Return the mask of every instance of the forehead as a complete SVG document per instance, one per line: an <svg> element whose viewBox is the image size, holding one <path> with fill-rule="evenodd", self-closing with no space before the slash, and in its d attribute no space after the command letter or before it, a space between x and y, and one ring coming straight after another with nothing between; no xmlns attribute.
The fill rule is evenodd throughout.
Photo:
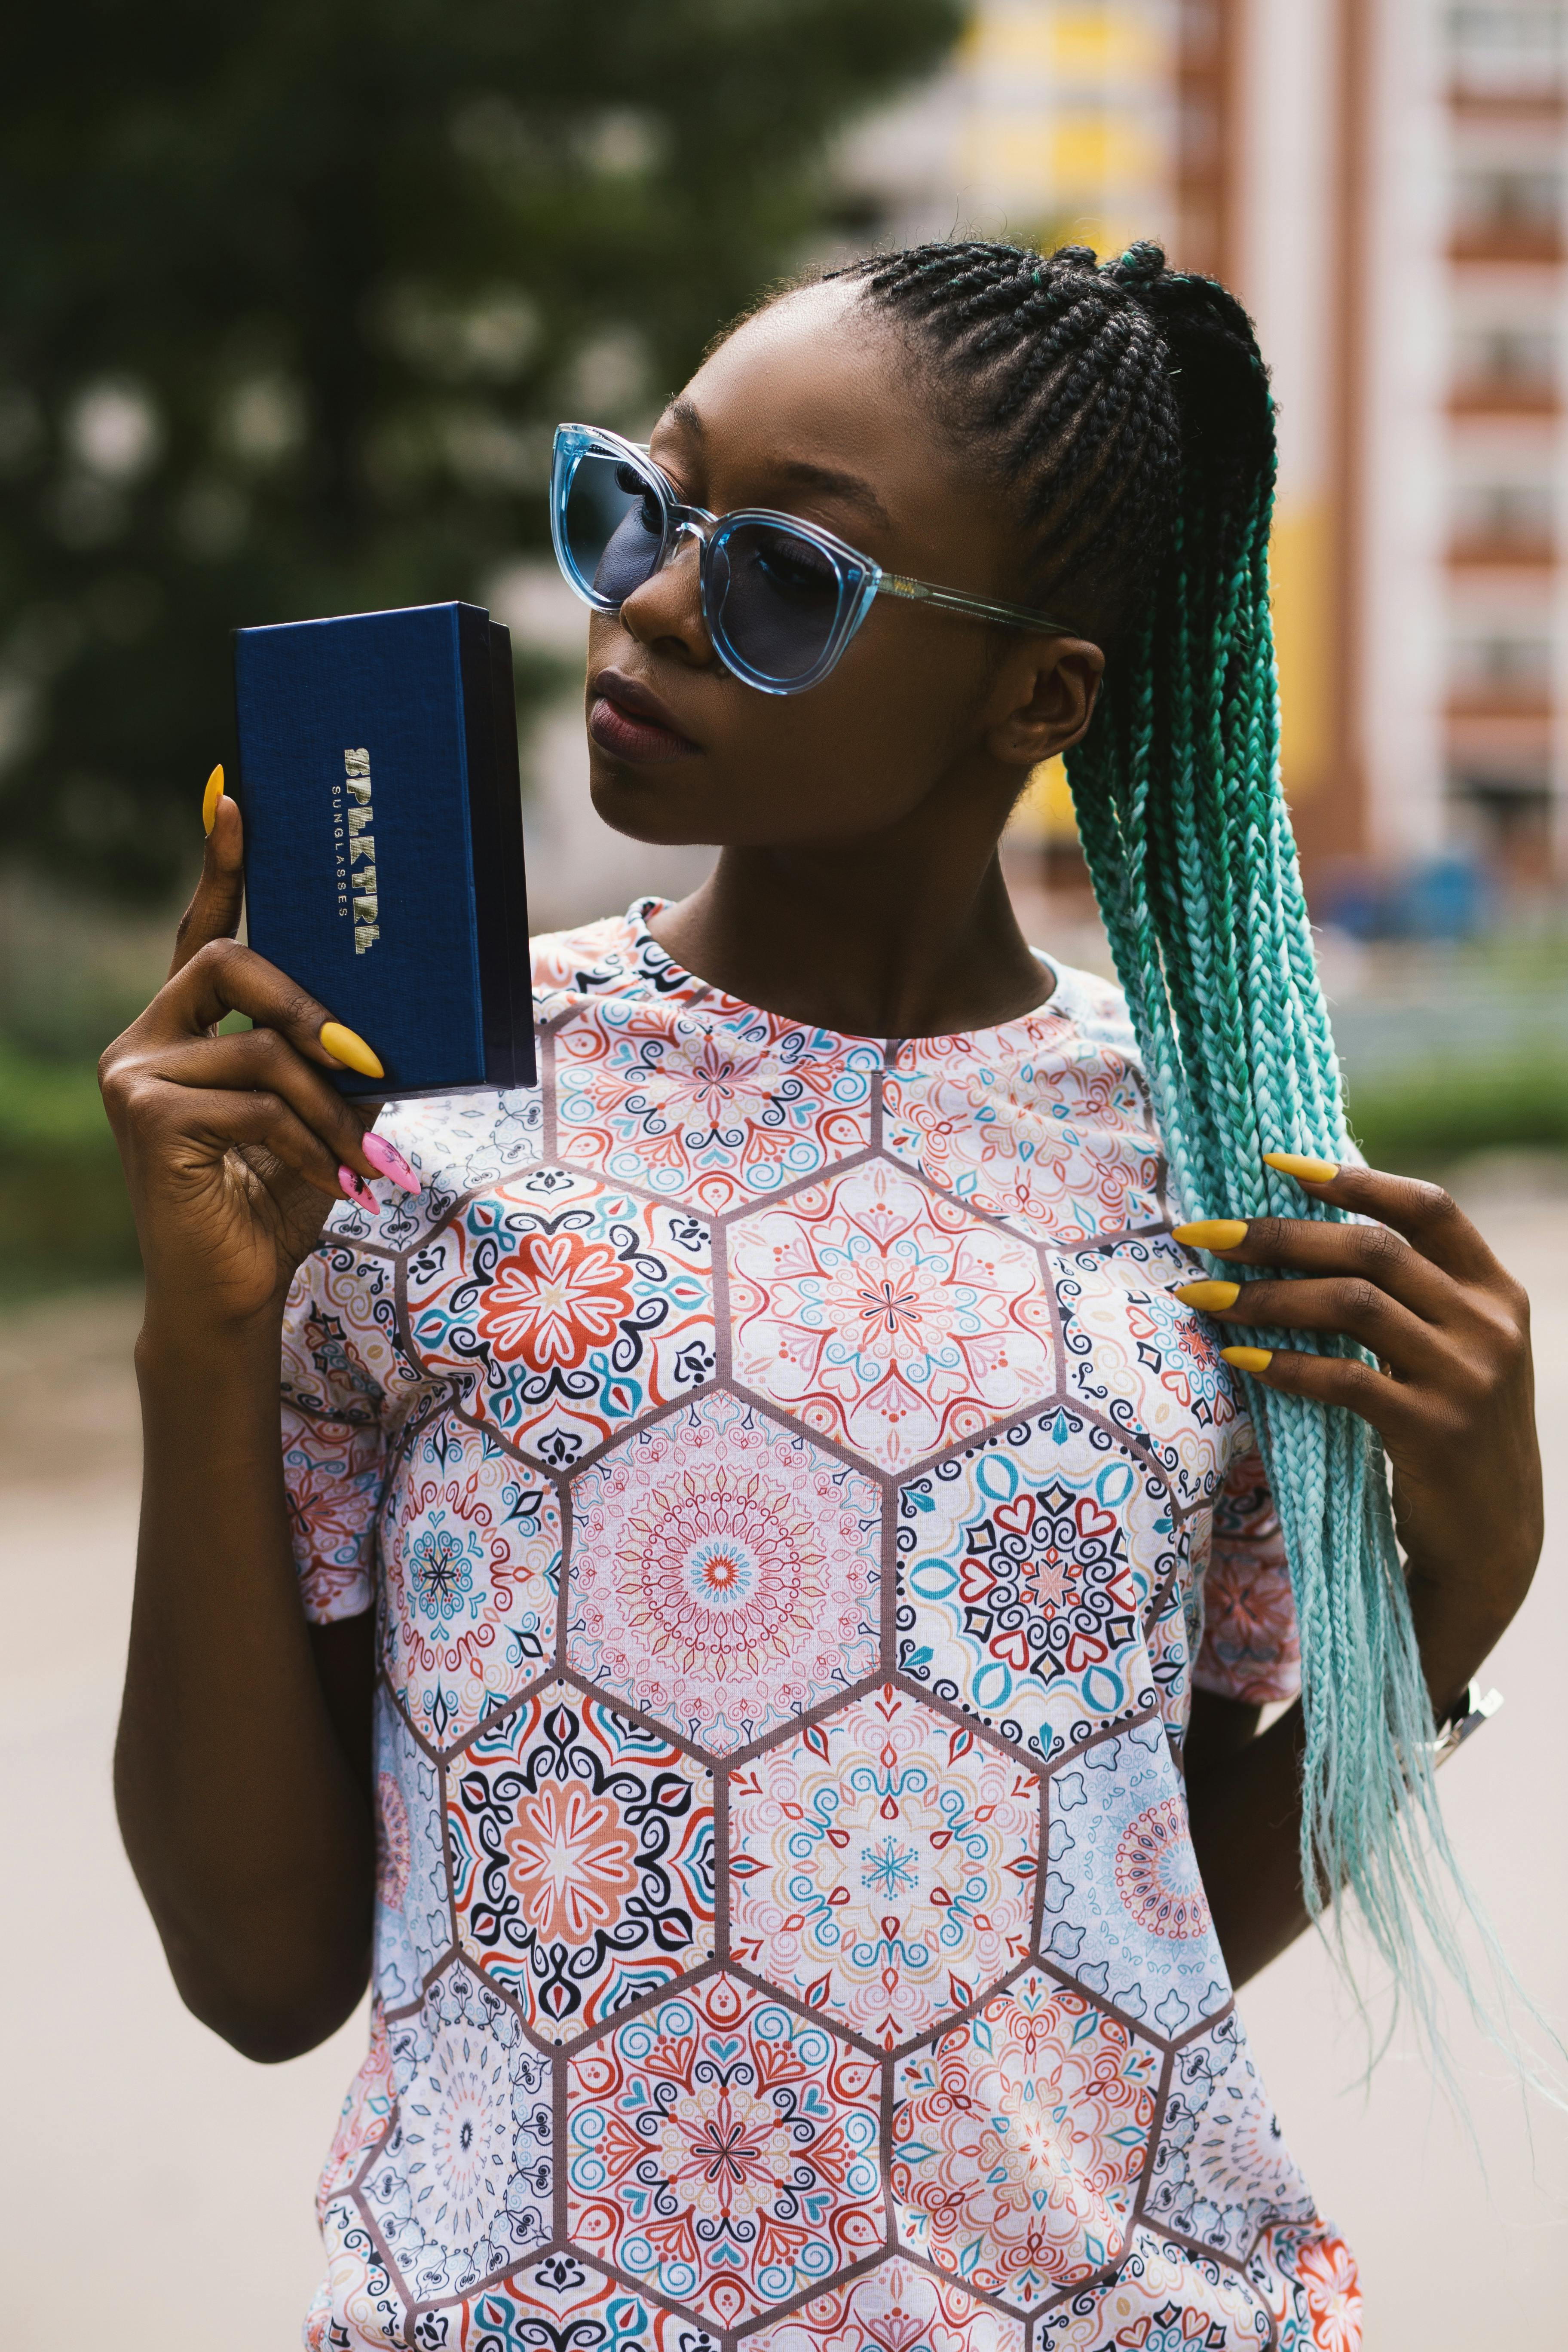
<svg viewBox="0 0 1568 2352"><path fill-rule="evenodd" d="M846 281L830 281L790 294L743 324L703 363L655 436L655 450L679 445L703 482L703 502L717 509L778 499L793 472L804 480L813 469L856 478L870 488L887 523L899 537L935 546L979 522L980 488L944 434L897 331Z"/></svg>

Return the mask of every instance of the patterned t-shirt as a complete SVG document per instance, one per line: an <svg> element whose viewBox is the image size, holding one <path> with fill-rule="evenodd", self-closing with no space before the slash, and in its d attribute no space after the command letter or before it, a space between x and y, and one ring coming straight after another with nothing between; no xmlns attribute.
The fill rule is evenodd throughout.
<svg viewBox="0 0 1568 2352"><path fill-rule="evenodd" d="M1294 1622L1273 1507L1244 1409L1206 1330L1170 1293L1193 1267L1170 1237L1157 1137L1121 998L1067 968L1038 1012L986 1032L899 1043L842 1035L767 1014L685 974L648 934L654 903L535 947L541 1088L391 1106L382 1125L425 1180L417 1199L378 1185L375 1214L343 1203L296 1282L286 1326L284 1441L304 1603L316 1622L376 1609L379 1870L372 2033L319 2189L329 2275L305 2326L310 2347L422 2346L458 2352L1224 2352L1271 2345L1352 2352L1361 2337L1354 2267L1289 2156L1247 2052L1188 1835L1179 1759L1193 1684L1261 1703L1295 1688Z"/></svg>

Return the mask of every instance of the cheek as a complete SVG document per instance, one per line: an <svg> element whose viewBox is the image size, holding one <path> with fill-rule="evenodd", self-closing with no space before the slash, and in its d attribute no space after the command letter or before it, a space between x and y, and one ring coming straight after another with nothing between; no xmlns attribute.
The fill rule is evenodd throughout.
<svg viewBox="0 0 1568 2352"><path fill-rule="evenodd" d="M860 836L892 825L921 803L967 743L967 720L983 682L983 658L964 630L939 638L927 615L875 614L826 682L797 696L767 696L726 676L711 677L701 709L701 755L666 766L638 770L611 760L588 740L592 798L598 814L614 827L647 841L744 846L778 846ZM616 620L595 615L590 632L589 675L628 644Z"/></svg>

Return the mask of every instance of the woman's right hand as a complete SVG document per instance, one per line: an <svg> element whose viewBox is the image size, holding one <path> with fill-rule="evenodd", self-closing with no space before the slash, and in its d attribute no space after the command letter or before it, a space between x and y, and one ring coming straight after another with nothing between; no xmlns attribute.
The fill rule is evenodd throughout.
<svg viewBox="0 0 1568 2352"><path fill-rule="evenodd" d="M236 941L242 896L242 822L237 803L217 797L200 882L178 929L168 981L139 1019L109 1046L100 1062L100 1084L125 1169L147 1280L149 1312L173 1313L188 1331L222 1332L280 1311L296 1267L315 1243L331 1205L349 1192L339 1171L362 1179L406 1173L377 1139L366 1155L364 1121L326 1075L341 1068L362 1041L339 1029L340 1057L321 1042L331 1014L272 965ZM253 1030L219 1035L218 1025L231 1010L249 1015Z"/></svg>

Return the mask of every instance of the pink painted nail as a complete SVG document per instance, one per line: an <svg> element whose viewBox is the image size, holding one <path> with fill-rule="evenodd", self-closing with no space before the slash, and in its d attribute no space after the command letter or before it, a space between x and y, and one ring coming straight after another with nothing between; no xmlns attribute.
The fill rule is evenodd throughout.
<svg viewBox="0 0 1568 2352"><path fill-rule="evenodd" d="M408 1193L416 1194L422 1191L422 1182L405 1160L384 1137L368 1132L362 1140L364 1156L390 1181Z"/></svg>
<svg viewBox="0 0 1568 2352"><path fill-rule="evenodd" d="M338 1175L341 1189L350 1201L373 1213L376 1213L377 1203L368 1186L357 1173L345 1165L339 1165Z"/></svg>

